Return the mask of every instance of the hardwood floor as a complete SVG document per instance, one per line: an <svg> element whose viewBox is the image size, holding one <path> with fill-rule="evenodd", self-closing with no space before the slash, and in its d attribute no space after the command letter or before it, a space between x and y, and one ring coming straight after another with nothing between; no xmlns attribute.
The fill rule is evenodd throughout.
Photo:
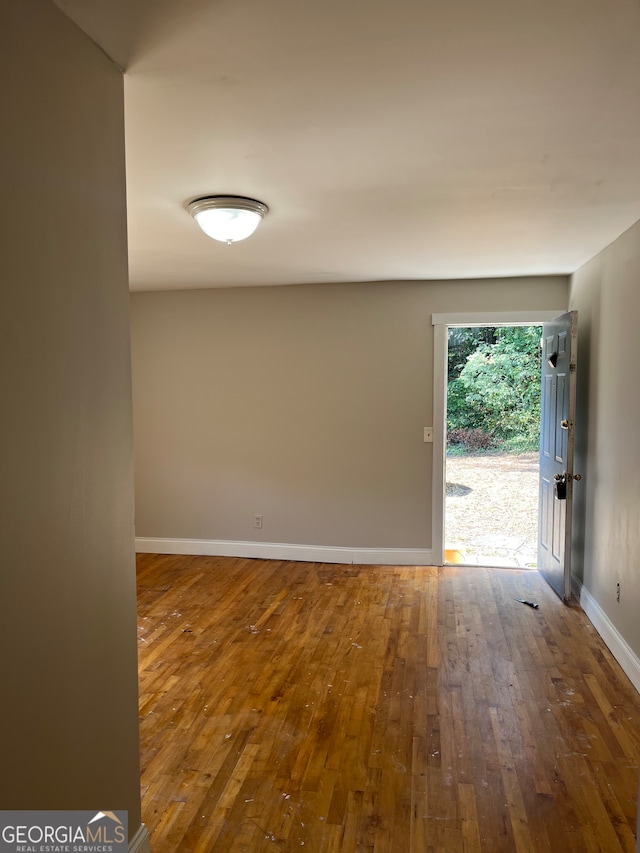
<svg viewBox="0 0 640 853"><path fill-rule="evenodd" d="M578 606L564 607L536 572L448 567L440 569L332 565L220 558L140 555L138 561L143 818L150 832L152 852L297 851L308 853L454 853L458 851L634 851L640 741L640 698ZM513 600L517 597L539 601L537 611Z"/></svg>

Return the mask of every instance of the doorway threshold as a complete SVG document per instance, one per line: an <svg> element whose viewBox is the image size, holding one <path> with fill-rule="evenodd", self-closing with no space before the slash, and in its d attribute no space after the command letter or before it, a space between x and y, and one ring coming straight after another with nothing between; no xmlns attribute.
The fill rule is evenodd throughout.
<svg viewBox="0 0 640 853"><path fill-rule="evenodd" d="M453 565L487 567L519 569L536 570L536 559L530 554L521 554L502 549L503 553L484 553L458 546L449 546L444 549L444 565Z"/></svg>

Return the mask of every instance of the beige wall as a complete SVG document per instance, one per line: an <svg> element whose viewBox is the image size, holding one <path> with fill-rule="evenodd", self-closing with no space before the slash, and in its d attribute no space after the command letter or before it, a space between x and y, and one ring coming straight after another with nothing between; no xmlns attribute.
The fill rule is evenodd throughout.
<svg viewBox="0 0 640 853"><path fill-rule="evenodd" d="M123 84L121 72L48 0L4 0L0 6L0 48L3 72L0 76L0 183L2 187L0 275L0 382L2 454L0 464L1 740L0 805L3 809L128 809L131 830L140 825L132 475L132 454L123 127Z"/></svg>
<svg viewBox="0 0 640 853"><path fill-rule="evenodd" d="M636 655L640 656L640 478L640 381L640 222L627 232L574 275L571 283L570 306L579 311L577 452L576 468L585 478L574 490L584 522L576 531L576 551L584 554L583 582L586 589ZM621 601L616 603L616 584L621 583Z"/></svg>
<svg viewBox="0 0 640 853"><path fill-rule="evenodd" d="M139 537L297 543L307 545L383 549L432 547L431 494L432 446L423 442L423 427L432 424L433 372L433 312L567 309L567 279L555 278L460 282L404 282L140 293L131 297L136 477L136 532ZM253 528L254 514L264 515L263 530Z"/></svg>

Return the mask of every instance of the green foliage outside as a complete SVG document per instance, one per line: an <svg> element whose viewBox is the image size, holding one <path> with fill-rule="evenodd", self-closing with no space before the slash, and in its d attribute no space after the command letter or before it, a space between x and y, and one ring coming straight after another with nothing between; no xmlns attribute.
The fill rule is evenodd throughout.
<svg viewBox="0 0 640 853"><path fill-rule="evenodd" d="M537 449L539 445L540 403L540 326L523 327L453 328L449 330L448 391L447 421L450 450L486 449L520 451Z"/></svg>

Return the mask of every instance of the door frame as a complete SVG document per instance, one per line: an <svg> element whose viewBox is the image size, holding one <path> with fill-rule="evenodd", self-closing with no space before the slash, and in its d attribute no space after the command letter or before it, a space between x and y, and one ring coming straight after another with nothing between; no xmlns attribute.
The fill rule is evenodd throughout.
<svg viewBox="0 0 640 853"><path fill-rule="evenodd" d="M445 481L447 377L448 331L450 327L514 326L541 325L554 319L569 309L561 308L556 310L491 312L439 313L432 314L433 338L434 345L433 394L433 460L432 483L432 550L434 565L444 566L444 534L446 486Z"/></svg>

